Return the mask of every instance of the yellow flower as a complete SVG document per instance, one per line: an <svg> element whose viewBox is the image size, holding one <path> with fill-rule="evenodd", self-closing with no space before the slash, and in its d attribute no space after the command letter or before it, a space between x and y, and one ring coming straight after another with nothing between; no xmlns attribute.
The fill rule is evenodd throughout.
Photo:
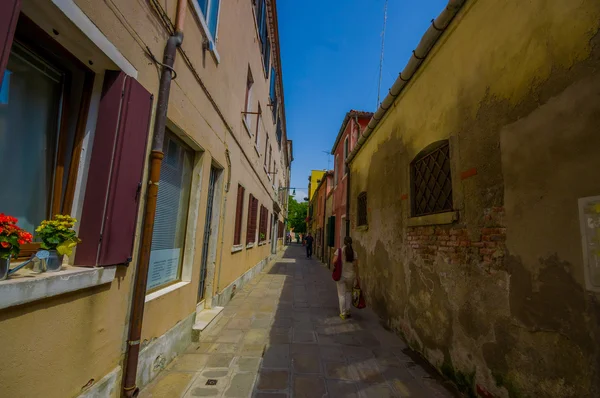
<svg viewBox="0 0 600 398"><path fill-rule="evenodd" d="M57 246L57 252L61 255L66 255L70 256L72 253L72 249L76 246L78 242L74 240L70 240L64 242Z"/></svg>

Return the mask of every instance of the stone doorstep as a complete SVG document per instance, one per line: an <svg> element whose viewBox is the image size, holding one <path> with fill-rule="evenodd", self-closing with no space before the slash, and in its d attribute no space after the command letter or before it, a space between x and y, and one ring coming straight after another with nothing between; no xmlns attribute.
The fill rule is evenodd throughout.
<svg viewBox="0 0 600 398"><path fill-rule="evenodd" d="M223 314L224 307L214 307L210 309L204 309L198 313L196 317L195 322L192 328L192 342L198 342L201 334L206 332L219 321Z"/></svg>

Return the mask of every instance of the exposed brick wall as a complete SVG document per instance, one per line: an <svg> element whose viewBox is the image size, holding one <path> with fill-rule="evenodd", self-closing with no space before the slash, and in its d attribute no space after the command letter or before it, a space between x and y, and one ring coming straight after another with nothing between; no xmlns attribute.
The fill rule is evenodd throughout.
<svg viewBox="0 0 600 398"><path fill-rule="evenodd" d="M506 229L503 225L504 213L504 207L495 207L490 209L486 209L480 226L470 233L464 224L440 225L420 227L409 227L407 231L407 238L409 245L419 256L423 261L432 261L439 257L451 264L460 264L471 263L476 264L489 272L493 269L502 268L505 251Z"/></svg>

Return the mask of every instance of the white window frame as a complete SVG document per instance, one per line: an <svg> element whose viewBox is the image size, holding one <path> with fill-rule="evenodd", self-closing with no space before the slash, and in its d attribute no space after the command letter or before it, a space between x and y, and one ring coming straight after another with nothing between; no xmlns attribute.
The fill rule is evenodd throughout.
<svg viewBox="0 0 600 398"><path fill-rule="evenodd" d="M252 95L254 84L254 80L252 72L249 66L248 69L245 90L245 105L242 117L247 133L252 137L253 136L251 126L252 125L251 120L252 115L248 112L253 112L252 99Z"/></svg>
<svg viewBox="0 0 600 398"><path fill-rule="evenodd" d="M200 8L199 4L197 0L190 0L194 8L196 16L205 34L208 39L209 43L209 50L217 63L220 63L220 57L217 50L218 36L220 18L221 8L222 10L221 0L208 0L207 8L207 12L210 13L211 5L212 7L214 1L219 3L219 9L217 15L216 27L215 32L215 37L213 37L208 26L208 22L205 16Z"/></svg>

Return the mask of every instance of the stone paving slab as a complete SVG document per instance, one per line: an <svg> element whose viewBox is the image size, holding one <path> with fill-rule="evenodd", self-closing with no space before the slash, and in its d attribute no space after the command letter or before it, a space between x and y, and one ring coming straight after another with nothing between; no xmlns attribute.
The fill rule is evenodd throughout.
<svg viewBox="0 0 600 398"><path fill-rule="evenodd" d="M287 248L284 256L239 290L222 312L221 320L200 335L199 342L191 344L185 353L176 358L158 378L140 393L140 397L162 397L301 398L382 398L386 397L437 398L448 398L459 396L447 389L438 375L433 375L412 360L406 345L400 338L382 327L377 316L368 309L354 311L353 318L344 321L339 318L336 288L327 269L314 260L306 260L301 246L294 245ZM206 385L209 379L216 380L216 385Z"/></svg>

